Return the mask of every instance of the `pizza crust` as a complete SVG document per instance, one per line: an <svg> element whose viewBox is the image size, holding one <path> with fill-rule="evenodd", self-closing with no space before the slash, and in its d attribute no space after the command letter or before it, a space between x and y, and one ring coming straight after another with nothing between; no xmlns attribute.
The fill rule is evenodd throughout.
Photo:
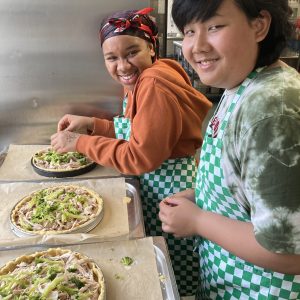
<svg viewBox="0 0 300 300"><path fill-rule="evenodd" d="M78 262L79 265L71 265L79 268L81 264L87 264L88 268L93 274L93 279L98 285L97 291L99 295L93 298L88 299L106 300L106 295L105 282L103 274L100 268L91 259L84 255L78 252L74 252L68 249L52 248L45 251L35 252L36 253L21 256L12 261L7 262L4 266L0 268L0 283L1 281L1 275L6 275L13 272L21 264L25 264L29 265L34 262L37 258L41 258L41 257L55 261L61 256L65 255L70 258L72 254L75 258L74 260ZM64 267L66 275L68 268L66 267L67 261L66 260ZM24 273L24 267L22 271ZM49 264L50 269L51 264Z"/></svg>
<svg viewBox="0 0 300 300"><path fill-rule="evenodd" d="M76 185L57 185L35 191L30 194L19 201L11 211L10 219L12 226L23 233L31 235L54 234L61 234L79 232L87 232L96 226L98 222L100 222L104 213L104 205L103 200L98 193L85 187ZM39 229L35 228L29 229L24 226L24 220L28 214L28 224L32 223L29 218L31 217L32 219L33 211L38 209L38 204L28 208L31 204L31 200L35 198L40 194L48 191L54 193L61 191L64 191L61 196L67 196L67 193L77 192L77 196L88 195L87 201L93 201L93 206L96 205L94 211L89 215L82 213L83 219L74 219L74 223L72 224L67 223L66 227L71 227L69 228L52 230L50 229ZM51 199L51 201L54 207L57 203L61 203L61 201L57 196L57 199ZM62 220L56 217L55 222L61 221ZM76 197L72 201L77 205L76 198ZM27 225L27 220L25 220L25 221Z"/></svg>
<svg viewBox="0 0 300 300"><path fill-rule="evenodd" d="M44 161L38 158L46 153L50 153L55 151L50 148L46 148L48 149L44 149L37 152L33 155L31 160L34 167L42 171L54 173L66 172L66 173L80 170L85 169L96 163L91 160L83 155L77 152L67 152L70 154L75 153L76 155L80 155L85 158L86 161L87 162L81 165L79 163L75 162L68 164L67 167L62 167L58 165L52 166L53 167L48 166L44 167ZM56 155L61 156L59 155L63 155L66 153L60 154L56 153Z"/></svg>

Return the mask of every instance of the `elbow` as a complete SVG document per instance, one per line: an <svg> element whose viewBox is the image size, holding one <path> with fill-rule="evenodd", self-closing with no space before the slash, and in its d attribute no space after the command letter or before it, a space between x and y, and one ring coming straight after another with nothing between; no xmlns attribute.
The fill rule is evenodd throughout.
<svg viewBox="0 0 300 300"><path fill-rule="evenodd" d="M144 166L134 165L136 166L128 166L124 168L121 168L120 172L125 175L129 175L140 176L146 173L148 173L153 171L157 168L156 167Z"/></svg>
<svg viewBox="0 0 300 300"><path fill-rule="evenodd" d="M128 164L121 165L117 166L115 166L121 174L128 175L140 176L146 173L152 172L153 171L157 169L161 164L162 163L155 163L148 161L134 161L136 162L131 162Z"/></svg>

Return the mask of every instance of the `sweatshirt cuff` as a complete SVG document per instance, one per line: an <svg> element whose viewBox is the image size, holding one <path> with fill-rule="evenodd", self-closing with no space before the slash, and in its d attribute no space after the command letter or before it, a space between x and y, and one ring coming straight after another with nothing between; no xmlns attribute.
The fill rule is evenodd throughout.
<svg viewBox="0 0 300 300"><path fill-rule="evenodd" d="M92 133L91 131L91 135L96 135L108 137L115 137L114 129L114 125L113 121L110 121L105 119L93 118L94 123L94 127Z"/></svg>
<svg viewBox="0 0 300 300"><path fill-rule="evenodd" d="M89 144L90 136L88 135L80 135L79 139L77 140L76 147L76 151L85 155L86 155L87 145Z"/></svg>

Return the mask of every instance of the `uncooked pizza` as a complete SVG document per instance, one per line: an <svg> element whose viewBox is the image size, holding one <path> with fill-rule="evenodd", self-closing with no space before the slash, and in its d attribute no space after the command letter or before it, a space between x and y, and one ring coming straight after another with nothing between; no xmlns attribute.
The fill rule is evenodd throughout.
<svg viewBox="0 0 300 300"><path fill-rule="evenodd" d="M55 248L19 257L0 268L0 299L28 299L35 300L58 299L69 299L104 300L106 295L105 288L105 283L102 271L92 260L83 254L66 249Z"/></svg>
<svg viewBox="0 0 300 300"><path fill-rule="evenodd" d="M55 185L34 192L20 200L12 210L10 218L14 231L31 235L46 234L57 234L75 232L87 232L97 225L100 221L103 215L103 200L99 194L92 190L82 186L76 185Z"/></svg>
<svg viewBox="0 0 300 300"><path fill-rule="evenodd" d="M78 152L74 152L58 153L51 148L47 148L40 151L34 154L31 161L35 171L41 175L48 176L54 176L61 175L58 177L70 176L74 176L82 174L89 171L97 165L84 155Z"/></svg>

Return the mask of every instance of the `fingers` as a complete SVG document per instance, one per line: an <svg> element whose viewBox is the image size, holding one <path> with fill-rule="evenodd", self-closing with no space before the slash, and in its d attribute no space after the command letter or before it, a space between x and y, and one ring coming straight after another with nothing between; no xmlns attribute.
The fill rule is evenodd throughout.
<svg viewBox="0 0 300 300"><path fill-rule="evenodd" d="M172 233L172 230L170 226L170 222L171 222L169 218L169 211L171 208L167 202L166 203L166 199L162 201L161 201L159 205L160 205L160 210L158 216L162 223L162 227L163 231L167 232L168 233Z"/></svg>
<svg viewBox="0 0 300 300"><path fill-rule="evenodd" d="M158 215L159 217L159 218L163 224L164 223L166 222L166 218L164 213L163 213L161 209Z"/></svg>
<svg viewBox="0 0 300 300"><path fill-rule="evenodd" d="M162 230L167 233L172 234L173 234L174 237L179 238L177 237L181 237L184 236L176 233L175 233L171 226L167 225L169 224L163 223L162 224Z"/></svg>
<svg viewBox="0 0 300 300"><path fill-rule="evenodd" d="M58 122L57 131L58 132L64 130L67 128L69 124L68 120L64 119L66 118L64 117Z"/></svg>
<svg viewBox="0 0 300 300"><path fill-rule="evenodd" d="M54 147L57 143L56 138L57 134L53 134L53 136L52 134L50 138L51 142L51 145L54 149Z"/></svg>
<svg viewBox="0 0 300 300"><path fill-rule="evenodd" d="M164 199L159 203L160 212L159 213L159 217L165 218L166 216L170 215L171 212L174 207L178 206L179 201L173 199L169 197L168 197ZM163 221L162 218L161 221Z"/></svg>
<svg viewBox="0 0 300 300"><path fill-rule="evenodd" d="M172 207L177 206L179 205L181 201L179 197L176 197L170 196L168 197L163 200L164 201L164 205L165 204Z"/></svg>
<svg viewBox="0 0 300 300"><path fill-rule="evenodd" d="M72 121L72 115L67 114L65 115L59 120L57 128L57 132L61 131L66 130L66 129L71 131L72 129L70 125L71 125Z"/></svg>
<svg viewBox="0 0 300 300"><path fill-rule="evenodd" d="M67 132L64 131L56 133L51 136L51 145L54 150L59 153L64 153L70 151L67 149L67 145L68 147L65 137L66 133Z"/></svg>
<svg viewBox="0 0 300 300"><path fill-rule="evenodd" d="M167 233L172 233L170 226L165 223L162 223L162 230Z"/></svg>
<svg viewBox="0 0 300 300"><path fill-rule="evenodd" d="M159 218L162 223L162 231L173 234L176 237L180 237L189 236L191 233L191 209L194 204L188 199L180 197L171 197L166 198L160 202L159 207L160 209L159 214Z"/></svg>
<svg viewBox="0 0 300 300"><path fill-rule="evenodd" d="M57 134L53 134L51 137L51 145L54 150L59 153L62 153L63 152L60 146L58 139L58 134L56 133Z"/></svg>

